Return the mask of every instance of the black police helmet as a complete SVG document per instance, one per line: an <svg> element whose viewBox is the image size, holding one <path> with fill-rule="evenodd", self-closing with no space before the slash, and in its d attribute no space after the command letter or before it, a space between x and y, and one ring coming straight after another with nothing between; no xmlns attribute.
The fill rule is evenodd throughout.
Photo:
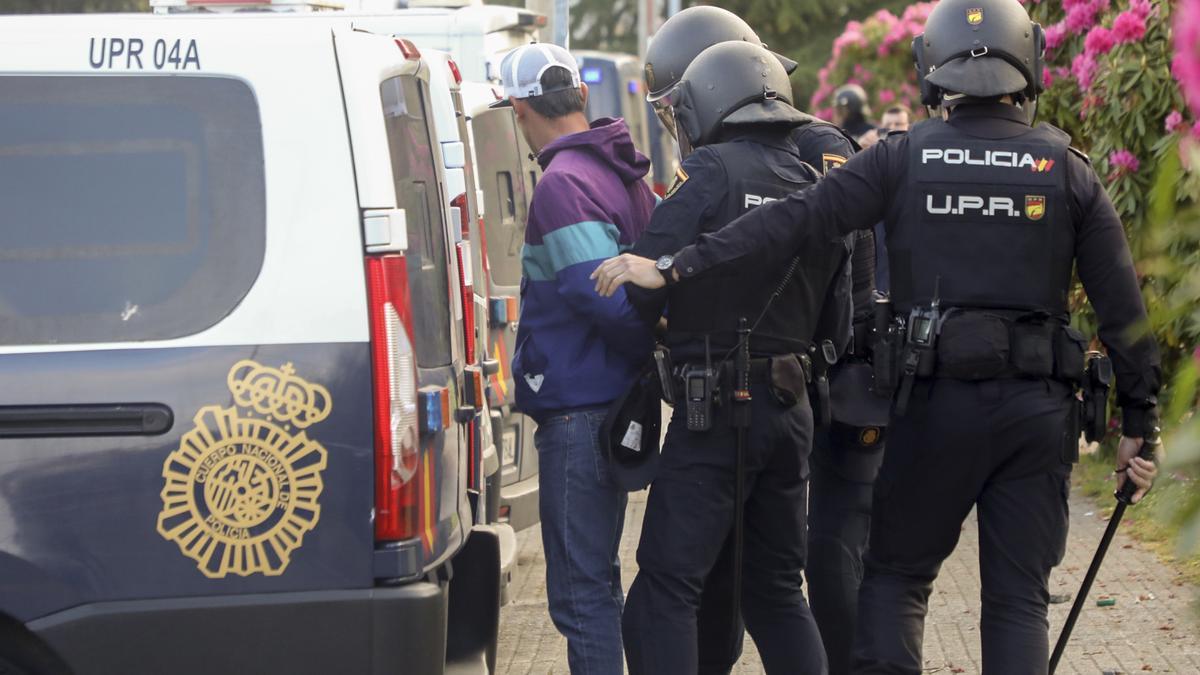
<svg viewBox="0 0 1200 675"><path fill-rule="evenodd" d="M671 105L677 128L677 138L683 146L698 147L715 141L723 126L775 124L794 126L804 123L808 118L791 105L793 95L788 75L782 64L764 47L746 42L728 42L713 45L697 56L684 72L679 84L662 99Z"/></svg>
<svg viewBox="0 0 1200 675"><path fill-rule="evenodd" d="M644 73L648 93L647 100L654 101L676 85L691 62L708 47L725 41L742 41L762 46L761 40L745 21L733 13L721 8L710 6L694 6L683 10L668 18L652 37L647 48ZM797 68L797 63L781 55L774 54L789 74Z"/></svg>
<svg viewBox="0 0 1200 675"><path fill-rule="evenodd" d="M1016 94L1020 98L1033 100L1041 91L1045 39L1040 25L1034 23L1018 0L941 0L928 17L924 33L913 40L913 54L921 89L922 104L938 106L944 93L949 92L979 98Z"/></svg>
<svg viewBox="0 0 1200 675"><path fill-rule="evenodd" d="M836 107L844 109L850 118L862 118L871 115L865 90L857 84L847 84L838 88L834 94L834 103Z"/></svg>

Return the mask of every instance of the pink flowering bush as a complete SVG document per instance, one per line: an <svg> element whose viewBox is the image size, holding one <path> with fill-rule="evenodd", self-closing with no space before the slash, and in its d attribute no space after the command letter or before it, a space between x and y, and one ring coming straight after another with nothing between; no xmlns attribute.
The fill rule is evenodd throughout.
<svg viewBox="0 0 1200 675"><path fill-rule="evenodd" d="M900 104L913 109L918 118L924 116L920 106L915 73L911 57L911 40L923 31L924 23L934 3L928 2L911 5L899 16L885 10L878 10L864 21L848 21L843 32L833 43L832 57L818 73L818 86L811 99L809 108L815 115L827 119L832 117L833 92L843 84L857 84L863 87L876 114L891 105Z"/></svg>
<svg viewBox="0 0 1200 675"><path fill-rule="evenodd" d="M1054 72L1039 103L1038 116L1068 130L1077 146L1086 151L1125 223L1162 359L1166 387L1160 396L1171 455L1159 491L1169 490L1176 474L1200 476L1200 415L1195 414L1200 396L1200 301L1200 120L1200 0L1046 0L1028 5L1035 20L1047 28L1047 66ZM1192 489L1174 512L1165 515L1181 530L1181 545L1194 551L1200 549L1200 493ZM1085 330L1094 330L1094 317L1085 307L1081 288L1073 297Z"/></svg>
<svg viewBox="0 0 1200 675"><path fill-rule="evenodd" d="M1039 101L1038 116L1070 132L1076 144L1090 154L1098 172L1109 180L1107 188L1132 235L1146 221L1153 178L1167 153L1177 153L1184 137L1188 137L1193 112L1186 111L1179 85L1189 78L1197 82L1197 102L1200 102L1200 65L1193 71L1173 54L1170 19L1176 4L1167 0L1045 0L1028 6L1035 21L1044 25L1047 35L1046 65L1054 75L1044 79L1047 89ZM1176 181L1176 197L1185 201L1200 198L1200 178L1189 171L1184 180ZM1193 46L1200 44L1200 9L1191 24ZM1186 5L1200 0L1182 0L1178 12L1186 12ZM1180 42L1177 28L1174 42ZM1134 237L1135 247L1142 242Z"/></svg>
<svg viewBox="0 0 1200 675"><path fill-rule="evenodd" d="M1193 114L1200 117L1200 0L1180 0L1177 7L1174 28L1174 45L1176 52L1172 62L1172 71L1179 83Z"/></svg>

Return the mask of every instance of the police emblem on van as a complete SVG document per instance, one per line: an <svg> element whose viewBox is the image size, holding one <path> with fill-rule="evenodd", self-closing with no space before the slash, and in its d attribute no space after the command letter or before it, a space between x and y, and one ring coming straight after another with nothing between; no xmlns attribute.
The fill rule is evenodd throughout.
<svg viewBox="0 0 1200 675"><path fill-rule="evenodd" d="M1035 195L1026 195L1025 200L1025 215L1030 220L1036 221L1041 219L1045 212L1045 204L1046 200L1045 196Z"/></svg>
<svg viewBox="0 0 1200 675"><path fill-rule="evenodd" d="M179 447L166 458L162 473L165 483L160 495L163 503L156 529L166 540L175 542L183 554L195 560L201 573L210 578L223 578L230 574L278 576L286 570L293 552L302 545L304 535L316 527L320 514L319 498L323 488L321 473L327 466L327 450L304 430L327 418L333 406L327 389L298 377L291 363L277 369L246 359L233 365L226 378L235 403L232 407L204 406L194 416L195 427L182 437Z"/></svg>
<svg viewBox="0 0 1200 675"><path fill-rule="evenodd" d="M977 8L969 8L966 15L968 24L973 26L981 24L983 20L983 8L975 7Z"/></svg>

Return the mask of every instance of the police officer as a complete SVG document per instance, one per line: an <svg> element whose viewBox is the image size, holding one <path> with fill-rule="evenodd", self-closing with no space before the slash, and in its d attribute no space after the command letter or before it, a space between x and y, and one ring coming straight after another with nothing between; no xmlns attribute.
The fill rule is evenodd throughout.
<svg viewBox="0 0 1200 675"><path fill-rule="evenodd" d="M812 459L813 469L809 507L809 562L807 572L812 606L830 661L831 673L844 672L848 657L869 520L871 485L882 458L887 401L870 393L866 344L872 300L875 243L872 231L853 233L852 280L838 285L835 293L853 292L853 333L858 343L851 343L850 316L829 316L822 322L819 339L829 339L836 347L841 361L830 372L834 434L827 428L817 428ZM724 41L762 42L743 19L725 9L697 5L676 13L656 33L648 47L645 70L649 101L663 109L662 96L674 88L687 65L705 48ZM705 585L699 618L699 673L728 673L741 654L742 625L732 614L732 547L727 545ZM824 173L844 163L857 147L839 127L804 113L790 136L800 159ZM830 308L847 309L844 296L828 304ZM790 73L796 62L775 55ZM670 110L659 116L671 125ZM687 180L687 172L680 172L676 180Z"/></svg>
<svg viewBox="0 0 1200 675"><path fill-rule="evenodd" d="M764 46L755 32L743 19L725 9L711 6L693 6L672 15L656 32L647 48L645 74L648 93L647 100L658 110L663 109L662 96L677 85L684 71L697 55L712 45L727 41L742 41ZM844 163L858 148L836 125L800 112L800 118L791 135L802 160L824 173ZM797 66L796 62L781 55L774 54L790 75ZM669 112L659 117L674 137Z"/></svg>
<svg viewBox="0 0 1200 675"><path fill-rule="evenodd" d="M843 239L814 247L799 258L733 276L720 276L683 288L629 297L652 320L669 305L667 339L677 375L675 408L648 501L638 555L639 571L627 598L623 630L630 673L697 673L697 617L703 586L736 524L739 416L748 413L744 449L745 568L741 613L769 672L824 672L825 666L819 635L803 595L807 461L813 428L806 383L812 372L809 353L830 289L844 277L850 249ZM711 46L693 60L675 87L662 94L660 111L676 129L686 176L656 209L648 229L634 249L641 255L659 256L718 229L742 213L814 182L819 174L800 160L787 135L806 118L790 105L791 91L785 69L769 51L750 42L733 41ZM659 262L669 268L670 255ZM843 317L847 308L834 308Z"/></svg>
<svg viewBox="0 0 1200 675"><path fill-rule="evenodd" d="M719 274L736 274L786 260L795 251L883 220L887 233L895 320L880 344L897 346L897 397L889 428L888 449L877 481L854 652L854 672L920 673L923 624L930 589L942 561L954 550L965 515L976 507L980 534L982 668L989 673L1044 673L1047 669L1047 578L1065 550L1068 479L1079 446L1075 385L1081 375L1084 338L1069 326L1068 296L1073 263L1099 317L1099 334L1114 363L1123 430L1117 453L1118 483L1135 482L1134 502L1148 490L1157 471L1142 445L1156 442L1156 397L1161 376L1156 346L1148 335L1132 330L1147 319L1126 240L1116 212L1085 156L1069 148L1067 134L1048 125L1029 126L1027 110L1040 90L1044 37L1020 4L1009 0L942 0L913 45L925 103L942 105L943 118L922 122L906 135L889 136L813 187L753 211L675 254L667 271L629 254L604 262L595 274L603 293L626 281L651 289L677 279L681 290Z"/></svg>
<svg viewBox="0 0 1200 675"><path fill-rule="evenodd" d="M862 145L862 140L875 133L876 126L867 120L871 113L866 94L862 87L856 84L847 84L838 88L834 94L834 123L842 128L852 137Z"/></svg>

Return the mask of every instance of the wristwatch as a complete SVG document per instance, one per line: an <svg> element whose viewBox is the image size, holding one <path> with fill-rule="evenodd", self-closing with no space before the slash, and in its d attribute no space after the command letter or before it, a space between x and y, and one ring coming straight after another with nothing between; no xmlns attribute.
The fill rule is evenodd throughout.
<svg viewBox="0 0 1200 675"><path fill-rule="evenodd" d="M674 255L662 255L655 263L656 268L664 278L666 285L673 285L676 281L674 274Z"/></svg>

